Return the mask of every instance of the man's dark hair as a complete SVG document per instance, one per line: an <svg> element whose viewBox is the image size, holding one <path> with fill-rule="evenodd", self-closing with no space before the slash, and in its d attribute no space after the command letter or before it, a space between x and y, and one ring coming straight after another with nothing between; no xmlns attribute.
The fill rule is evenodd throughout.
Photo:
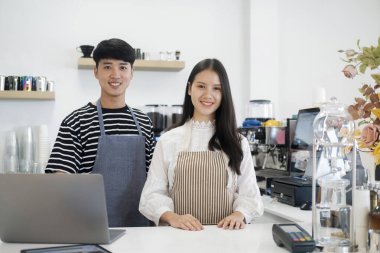
<svg viewBox="0 0 380 253"><path fill-rule="evenodd" d="M96 67L98 67L99 61L102 59L112 59L121 60L127 62L128 62L133 66L135 59L135 51L128 43L123 40L115 38L110 39L102 41L98 44L93 53L93 58L96 64Z"/></svg>

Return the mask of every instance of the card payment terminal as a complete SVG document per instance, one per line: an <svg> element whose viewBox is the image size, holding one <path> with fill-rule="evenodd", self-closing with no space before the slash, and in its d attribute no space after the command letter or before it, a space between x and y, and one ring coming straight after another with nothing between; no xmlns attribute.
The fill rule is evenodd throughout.
<svg viewBox="0 0 380 253"><path fill-rule="evenodd" d="M291 252L297 253L310 252L314 250L315 246L315 242L311 236L301 227L297 224L292 223L288 224L273 224L272 228L272 232L273 238L277 246L284 247Z"/></svg>

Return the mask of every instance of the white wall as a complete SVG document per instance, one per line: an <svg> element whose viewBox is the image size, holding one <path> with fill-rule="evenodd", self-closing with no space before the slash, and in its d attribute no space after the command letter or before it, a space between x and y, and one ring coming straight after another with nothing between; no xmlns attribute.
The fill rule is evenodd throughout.
<svg viewBox="0 0 380 253"><path fill-rule="evenodd" d="M345 64L339 59L338 49L356 48L356 40L361 39L362 45L376 44L380 33L380 0L375 0L236 0L106 0L0 0L0 75L44 75L56 82L56 101L32 101L0 100L0 171L4 133L16 126L48 124L51 136L55 138L61 120L74 109L96 99L100 91L91 70L77 70L77 60L80 55L75 48L82 44L96 44L103 39L118 37L126 40L134 46L148 51L181 50L183 58L186 62L186 68L179 72L135 72L134 80L127 92L127 103L133 106L139 106L149 103L177 104L182 102L185 84L192 67L202 58L215 57L223 61L230 77L238 121L240 124L245 116L245 108L250 99L269 99L274 102L276 118L283 119L297 113L299 108L312 106L312 92L314 87L326 87L328 97L334 95L342 102L349 105L358 94L357 89L366 78L347 79L340 73Z"/></svg>
<svg viewBox="0 0 380 253"><path fill-rule="evenodd" d="M313 91L318 87L325 87L327 97L335 96L343 103L347 105L353 103L353 98L359 95L357 89L366 81L371 81L367 76L360 76L352 80L345 78L341 71L346 64L340 59L339 49L356 48L356 40L361 39L362 46L376 45L380 32L380 0L365 0L361 1L353 0L285 0L251 0L250 30L252 43L251 54L251 86L250 94L251 98L263 98L272 100L275 107L275 117L283 119L297 113L298 109L313 106Z"/></svg>
<svg viewBox="0 0 380 253"><path fill-rule="evenodd" d="M158 103L163 104L182 104L185 86L191 68L199 61L205 58L215 57L223 62L228 72L239 122L244 118L244 107L249 96L245 91L249 86L249 55L245 53L249 47L249 2L244 0L194 0L190 1L164 0L64 0L1 0L0 5L0 75L44 75L56 82L56 101L28 101L0 100L0 159L2 153L4 134L16 126L47 124L54 140L60 123L67 114L90 101L96 100L99 95L99 86L91 70L77 70L77 60L81 55L75 48L82 44L96 44L102 40L114 37L125 39L134 47L147 51L180 50L182 59L186 61L186 68L179 72L148 72L136 71L131 85L127 91L127 104L137 107L146 104Z"/></svg>
<svg viewBox="0 0 380 253"><path fill-rule="evenodd" d="M250 76L251 80L250 91L250 99L266 99L271 100L273 104L275 117L279 117L279 86L278 88L279 79L278 75L279 69L279 62L278 47L279 43L278 36L278 5L277 0L269 0L265 1L259 0L252 0L251 3L250 27L251 45L251 61Z"/></svg>
<svg viewBox="0 0 380 253"><path fill-rule="evenodd" d="M362 46L376 45L380 34L380 0L374 0L322 0L314 1L288 0L286 1L278 1L278 37L279 45L278 49L279 55L278 89L280 96L279 101L280 115L287 116L296 113L297 108L312 106L312 93L315 87L324 87L328 98L334 95L341 102L347 105L354 102L354 97L359 95L357 89L361 86L361 82L369 79L362 76L353 80L345 78L341 71L345 65L337 51L341 49L356 48L356 40L361 39Z"/></svg>

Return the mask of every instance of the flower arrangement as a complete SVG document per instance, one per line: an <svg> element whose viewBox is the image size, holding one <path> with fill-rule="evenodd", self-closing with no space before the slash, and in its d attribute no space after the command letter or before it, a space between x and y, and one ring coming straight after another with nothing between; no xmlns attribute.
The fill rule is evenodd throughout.
<svg viewBox="0 0 380 253"><path fill-rule="evenodd" d="M358 124L358 128L355 132L355 137L358 142L358 146L360 150L372 152L376 165L380 165L380 70L380 37L379 37L377 46L364 47L360 47L359 42L361 41L357 41L358 51L351 49L337 51L340 53L344 53L344 58L341 59L348 63L342 71L345 76L352 79L360 73L363 74L368 70L370 70L372 79L374 80L374 84L363 84L359 91L362 96L355 98L355 104L353 104L348 107L348 111L351 116Z"/></svg>

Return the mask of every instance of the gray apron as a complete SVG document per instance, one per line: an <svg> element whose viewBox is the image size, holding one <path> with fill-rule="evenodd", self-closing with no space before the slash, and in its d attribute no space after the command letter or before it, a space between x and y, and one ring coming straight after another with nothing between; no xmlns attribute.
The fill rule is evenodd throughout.
<svg viewBox="0 0 380 253"><path fill-rule="evenodd" d="M97 110L99 119L100 133L96 158L92 173L102 174L104 181L107 206L108 220L110 227L127 227L148 226L149 222L138 210L140 197L146 178L145 138L142 134L139 124L132 110L128 107L133 117L135 123L140 135L106 135L104 125L100 101L98 99L97 106Z"/></svg>

